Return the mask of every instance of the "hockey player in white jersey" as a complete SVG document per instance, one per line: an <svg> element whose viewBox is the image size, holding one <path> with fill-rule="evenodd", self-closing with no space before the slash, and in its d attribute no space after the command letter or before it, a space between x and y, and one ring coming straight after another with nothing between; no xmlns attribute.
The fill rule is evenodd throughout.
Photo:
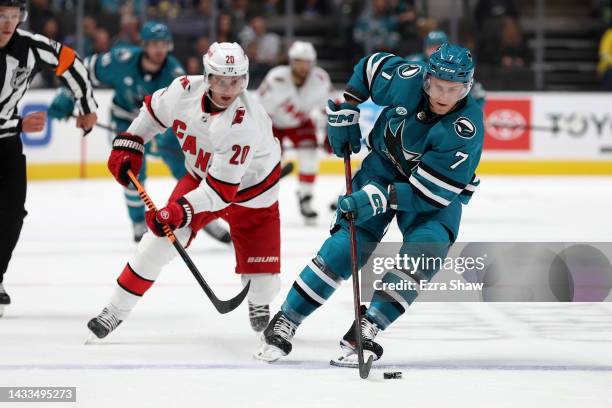
<svg viewBox="0 0 612 408"><path fill-rule="evenodd" d="M316 52L311 42L295 41L288 50L289 66L279 66L272 69L266 76L258 90L260 101L272 119L274 135L283 143L286 139L291 141L297 152L299 168L299 179L298 198L300 206L300 211L307 225L314 224L318 213L312 209L312 202L313 187L318 169L318 144L316 134L316 127L312 117L313 112L324 111L327 100L330 96L332 91L330 79L326 71L316 65Z"/></svg>
<svg viewBox="0 0 612 408"><path fill-rule="evenodd" d="M280 172L280 144L273 135L270 119L262 106L245 92L248 82L248 59L237 43L214 43L203 58L204 76L180 76L167 87L146 98L138 116L126 131L116 136L108 163L109 169L120 184L128 185L127 169L139 173L145 143L167 128L172 128L185 154L186 176L179 180L165 207L145 214L150 232L145 234L136 251L121 273L109 303L98 316L89 321L88 328L99 338L103 338L122 322L159 275L163 266L176 256L176 251L162 231L163 225L168 225L183 245L188 245L202 226L212 219L222 218L229 223L236 254L235 272L241 276L243 285L251 281L248 297L251 326L256 331L264 330L269 319L269 304L280 290L280 223L278 205L278 183Z"/></svg>

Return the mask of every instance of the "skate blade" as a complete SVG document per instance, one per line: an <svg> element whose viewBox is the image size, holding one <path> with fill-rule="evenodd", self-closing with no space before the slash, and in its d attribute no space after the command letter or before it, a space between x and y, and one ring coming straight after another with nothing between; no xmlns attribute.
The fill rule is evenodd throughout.
<svg viewBox="0 0 612 408"><path fill-rule="evenodd" d="M358 368L359 366L357 353L354 353L349 355L342 355L334 359L330 360L330 365L338 367L347 368ZM374 362L377 360L376 356L374 353L364 349L364 361L368 361L371 356Z"/></svg>
<svg viewBox="0 0 612 408"><path fill-rule="evenodd" d="M87 337L84 343L84 345L88 345L99 344L101 343L101 339L98 338L93 332L89 332Z"/></svg>
<svg viewBox="0 0 612 408"><path fill-rule="evenodd" d="M4 305L0 305L0 316L1 318L4 314Z"/></svg>
<svg viewBox="0 0 612 408"><path fill-rule="evenodd" d="M262 361L268 363L272 363L287 355L283 351L276 347L268 344L263 341L260 349L252 356L257 360Z"/></svg>

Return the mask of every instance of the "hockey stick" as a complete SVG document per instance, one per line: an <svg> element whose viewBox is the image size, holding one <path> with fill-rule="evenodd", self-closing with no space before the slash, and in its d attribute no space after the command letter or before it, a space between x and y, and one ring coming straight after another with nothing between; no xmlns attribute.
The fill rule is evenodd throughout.
<svg viewBox="0 0 612 408"><path fill-rule="evenodd" d="M370 356L367 362L364 362L363 347L363 343L361 331L361 307L360 294L359 273L357 251L356 227L352 213L348 213L349 230L350 234L351 256L352 277L353 287L353 294L355 318L355 322L354 327L357 346L359 373L362 379L367 379L374 357ZM346 194L349 195L353 193L352 184L352 174L350 158L350 148L347 144L344 155L344 164L346 188Z"/></svg>
<svg viewBox="0 0 612 408"><path fill-rule="evenodd" d="M280 178L283 178L290 174L293 171L294 167L294 163L290 161L291 162L288 162L284 165L282 166L279 179Z"/></svg>
<svg viewBox="0 0 612 408"><path fill-rule="evenodd" d="M224 314L233 310L239 306L246 296L250 287L250 280L239 294L233 298L225 301L219 299L208 285L195 265L171 229L167 225L163 225L163 230L168 239L169 239L197 281L219 313ZM132 183L149 210L153 211L157 211L156 207L132 171L128 169L127 173Z"/></svg>

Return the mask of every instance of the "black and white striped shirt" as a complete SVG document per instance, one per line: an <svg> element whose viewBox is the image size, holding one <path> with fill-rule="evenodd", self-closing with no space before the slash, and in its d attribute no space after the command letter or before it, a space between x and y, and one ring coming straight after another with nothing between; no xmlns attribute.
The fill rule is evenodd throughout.
<svg viewBox="0 0 612 408"><path fill-rule="evenodd" d="M21 130L21 120L17 112L17 106L30 84L34 76L44 68L53 69L58 77L62 78L72 92L76 99L75 104L80 114L95 112L97 105L93 95L92 87L87 71L82 62L73 50L69 47L38 34L33 34L18 28L9 42L4 48L0 48L0 87L0 138L18 135Z"/></svg>

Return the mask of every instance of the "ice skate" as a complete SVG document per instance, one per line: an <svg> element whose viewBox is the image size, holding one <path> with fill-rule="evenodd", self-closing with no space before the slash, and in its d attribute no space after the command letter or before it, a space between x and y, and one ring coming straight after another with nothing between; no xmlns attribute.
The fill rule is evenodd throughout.
<svg viewBox="0 0 612 408"><path fill-rule="evenodd" d="M270 320L270 316L269 305L258 305L254 304L249 301L248 304L249 314L249 318L252 329L256 332L262 332L267 326Z"/></svg>
<svg viewBox="0 0 612 408"><path fill-rule="evenodd" d="M136 243L140 242L143 236L147 231L147 227L146 222L142 221L144 222L137 222L133 224L133 238Z"/></svg>
<svg viewBox="0 0 612 408"><path fill-rule="evenodd" d="M11 303L11 300L2 283L0 283L0 317L2 317L4 312L4 308Z"/></svg>
<svg viewBox="0 0 612 408"><path fill-rule="evenodd" d="M304 219L306 225L311 226L316 224L316 220L318 213L312 209L311 200L312 202L312 195L309 194L303 195L298 194L300 212Z"/></svg>
<svg viewBox="0 0 612 408"><path fill-rule="evenodd" d="M105 307L101 313L97 316L93 318L89 321L87 325L90 330L96 337L100 339L104 338L118 326L122 321L111 311L111 307Z"/></svg>
<svg viewBox="0 0 612 408"><path fill-rule="evenodd" d="M290 353L292 349L291 341L298 326L286 318L280 310L274 317L262 334L262 344L260 350L253 356L257 359L270 363L274 362Z"/></svg>
<svg viewBox="0 0 612 408"><path fill-rule="evenodd" d="M374 341L374 339L378 333L379 329L376 323L370 321L365 315L366 307L361 305L362 316L361 327L361 332L363 341L364 359L366 362L371 355L374 361L379 360L383 353L383 347ZM331 360L329 364L340 367L347 367L354 368L358 367L358 362L357 347L353 322L349 329L340 342L341 353L339 357Z"/></svg>
<svg viewBox="0 0 612 408"><path fill-rule="evenodd" d="M229 244L232 243L230 233L216 221L212 221L203 227L203 231L216 240L225 244Z"/></svg>

